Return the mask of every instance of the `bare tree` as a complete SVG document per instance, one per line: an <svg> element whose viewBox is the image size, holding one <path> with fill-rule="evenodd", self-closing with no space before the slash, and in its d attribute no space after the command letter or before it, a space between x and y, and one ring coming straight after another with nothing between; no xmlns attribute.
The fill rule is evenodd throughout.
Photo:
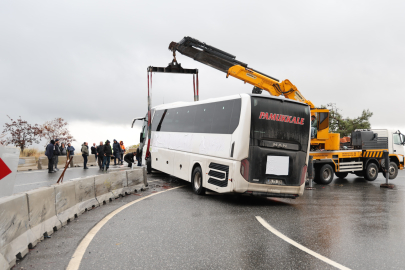
<svg viewBox="0 0 405 270"><path fill-rule="evenodd" d="M58 139L61 141L59 142L70 143L76 141L67 128L68 124L63 118L55 118L54 120L45 122L41 127L41 137L46 139L47 143L54 139Z"/></svg>
<svg viewBox="0 0 405 270"><path fill-rule="evenodd" d="M1 133L3 134L0 134L0 145L5 145L7 140L6 140L5 136L7 135L5 133Z"/></svg>
<svg viewBox="0 0 405 270"><path fill-rule="evenodd" d="M25 148L34 143L39 143L40 139L41 129L37 124L33 125L30 124L26 121L21 119L21 115L18 120L14 120L9 116L7 115L11 122L12 123L5 123L3 133L0 138L0 143L4 145L12 144L21 149L21 152L23 152ZM9 137L4 138L8 133Z"/></svg>

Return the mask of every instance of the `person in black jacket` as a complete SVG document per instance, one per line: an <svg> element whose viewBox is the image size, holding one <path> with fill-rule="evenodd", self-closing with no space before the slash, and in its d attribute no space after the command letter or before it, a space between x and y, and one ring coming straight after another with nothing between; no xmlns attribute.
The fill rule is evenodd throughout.
<svg viewBox="0 0 405 270"><path fill-rule="evenodd" d="M95 155L95 159L97 162L97 150L96 145L94 142L93 145L91 148L91 154L94 154Z"/></svg>
<svg viewBox="0 0 405 270"><path fill-rule="evenodd" d="M59 171L58 167L57 169L58 161L58 156L60 155L59 140L60 139L55 139L54 151L54 155L53 159L54 165L56 171Z"/></svg>
<svg viewBox="0 0 405 270"><path fill-rule="evenodd" d="M111 141L107 140L105 146L104 144L103 153L104 151L103 157L104 155L102 169L103 170L107 171L109 167L110 162L110 158L112 155L112 151L111 147L110 142Z"/></svg>
<svg viewBox="0 0 405 270"><path fill-rule="evenodd" d="M127 154L124 156L124 161L128 163L128 167L130 167L131 168L133 163L135 162L134 159L135 155L136 157L136 152L132 152Z"/></svg>
<svg viewBox="0 0 405 270"><path fill-rule="evenodd" d="M122 151L120 144L117 142L118 141L114 139L113 148L114 154L113 152L114 158L114 165L118 165L116 163L117 158L121 164L122 166L123 162L121 158L120 159L121 155L121 151Z"/></svg>
<svg viewBox="0 0 405 270"><path fill-rule="evenodd" d="M53 169L53 157L54 153L53 151L55 142L53 141L55 140L51 140L49 144L47 145L46 149L45 154L48 158L48 173L55 173L55 171Z"/></svg>
<svg viewBox="0 0 405 270"><path fill-rule="evenodd" d="M97 147L97 151L96 155L98 156L98 163L100 170L102 169L104 157L104 146L102 141L100 141L100 145L98 146Z"/></svg>

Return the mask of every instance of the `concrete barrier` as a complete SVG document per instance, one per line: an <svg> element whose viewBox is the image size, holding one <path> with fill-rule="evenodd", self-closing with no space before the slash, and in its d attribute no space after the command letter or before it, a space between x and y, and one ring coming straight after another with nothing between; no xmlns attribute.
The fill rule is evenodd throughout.
<svg viewBox="0 0 405 270"><path fill-rule="evenodd" d="M117 171L117 172L106 174L109 175L110 175L111 179L112 187L112 191L115 196L115 198L118 198L121 194L121 196L125 196L125 189L127 186L127 175L126 171Z"/></svg>
<svg viewBox="0 0 405 270"><path fill-rule="evenodd" d="M95 185L95 177L93 176L75 180L71 181L75 183L75 189L77 205L78 209L78 214L81 214L86 211L90 210L94 207L98 207L100 205L98 201L96 200Z"/></svg>
<svg viewBox="0 0 405 270"><path fill-rule="evenodd" d="M127 193L131 193L137 190L141 190L147 186L146 167L138 167L132 170L111 172L107 174L68 181L68 182L50 187L46 187L6 197L0 199L0 269L9 269L15 265L17 259L22 259L28 252L28 248L32 248L47 235L51 235L56 230L67 223L67 221L84 212L100 205L100 203L107 202L111 199Z"/></svg>
<svg viewBox="0 0 405 270"><path fill-rule="evenodd" d="M33 242L36 244L29 225L29 215L27 197L24 193L18 194L6 197L0 199L0 269L7 269L13 267L16 263L16 257L21 258L25 256L28 252L28 245Z"/></svg>
<svg viewBox="0 0 405 270"><path fill-rule="evenodd" d="M127 179L128 183L126 188L124 188L124 191L129 194L135 192L136 192L146 187L144 180L144 168L142 167L137 167L132 170L130 170L126 171L127 175Z"/></svg>
<svg viewBox="0 0 405 270"><path fill-rule="evenodd" d="M37 167L37 162L35 157L21 157L19 158L18 171L26 171L35 170Z"/></svg>
<svg viewBox="0 0 405 270"><path fill-rule="evenodd" d="M45 155L45 157L39 157L38 162L38 169L47 169L48 167L48 159Z"/></svg>
<svg viewBox="0 0 405 270"><path fill-rule="evenodd" d="M108 202L116 197L112 191L112 183L113 177L111 176L115 173L107 173L109 174L101 175L97 175L95 178L95 186L96 198L100 205L104 203L108 203Z"/></svg>
<svg viewBox="0 0 405 270"><path fill-rule="evenodd" d="M62 226L66 225L68 221L73 219L79 215L79 210L78 203L76 199L76 193L75 184L72 180L71 182L65 182L67 183L52 185L55 189L55 200L56 214L59 220L62 224Z"/></svg>
<svg viewBox="0 0 405 270"><path fill-rule="evenodd" d="M34 237L37 241L43 240L44 235L51 235L53 232L61 227L61 223L56 215L55 202L55 191L54 187L45 187L32 190L27 192L29 220L30 227Z"/></svg>
<svg viewBox="0 0 405 270"><path fill-rule="evenodd" d="M7 261L1 253L0 256L0 269L9 269L10 267L9 263Z"/></svg>

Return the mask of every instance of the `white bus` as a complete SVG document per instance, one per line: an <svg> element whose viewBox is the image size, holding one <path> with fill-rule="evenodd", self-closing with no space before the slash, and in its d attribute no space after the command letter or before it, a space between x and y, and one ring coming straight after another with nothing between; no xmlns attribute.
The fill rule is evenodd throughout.
<svg viewBox="0 0 405 270"><path fill-rule="evenodd" d="M147 144L147 117L143 118L145 120L141 137L141 147L143 154L143 162L148 163L148 171L157 170L191 182L195 194L204 194L206 189L221 193L250 193L254 195L272 197L293 198L303 195L310 143L310 108L306 104L282 98L268 96L245 94L241 94L189 103L181 102L161 105L154 107L151 111L152 118L151 129L150 156L145 162L145 156Z"/></svg>

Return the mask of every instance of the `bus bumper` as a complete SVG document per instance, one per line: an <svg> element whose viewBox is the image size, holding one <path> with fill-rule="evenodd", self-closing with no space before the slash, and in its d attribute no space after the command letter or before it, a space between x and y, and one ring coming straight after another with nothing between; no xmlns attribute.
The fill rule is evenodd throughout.
<svg viewBox="0 0 405 270"><path fill-rule="evenodd" d="M305 182L300 186L288 186L276 185L256 184L247 182L244 179L240 182L244 183L240 187L236 187L233 192L241 193L245 193L254 195L259 196L271 197L290 198L295 198L299 196L302 196L305 188ZM241 182L244 181L245 183Z"/></svg>

